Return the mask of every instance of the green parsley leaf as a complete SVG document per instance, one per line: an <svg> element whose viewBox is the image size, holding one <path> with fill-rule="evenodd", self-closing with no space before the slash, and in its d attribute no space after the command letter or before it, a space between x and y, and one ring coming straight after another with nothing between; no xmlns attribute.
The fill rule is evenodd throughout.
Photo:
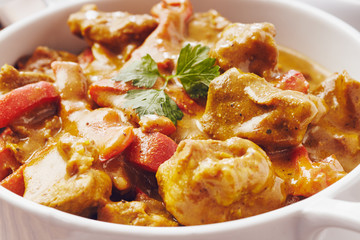
<svg viewBox="0 0 360 240"><path fill-rule="evenodd" d="M133 86L141 87L152 88L159 77L165 79L165 82L161 89L141 89L128 91L125 96L125 107L130 107L134 109L139 116L150 114L155 114L168 117L176 125L177 120L182 120L183 113L172 99L164 91L170 79L175 78L179 78L184 88L191 98L201 98L207 95L209 85L212 79L220 75L219 66L214 65L216 59L208 57L209 51L209 47L198 45L192 48L189 43L180 52L177 64L176 74L171 76L164 76L160 74L156 62L148 54L139 61L135 61L121 70L114 79L116 81L132 81Z"/></svg>
<svg viewBox="0 0 360 240"><path fill-rule="evenodd" d="M125 68L122 68L118 74L114 79L116 81L122 81L127 82L132 81L133 86L151 88L155 83L157 79L161 76L158 70L157 63L153 60L149 54L145 55L147 56L142 57L140 61L135 61Z"/></svg>
<svg viewBox="0 0 360 240"><path fill-rule="evenodd" d="M181 51L178 59L176 73L175 77L179 78L184 88L191 98L196 98L205 97L207 94L209 85L211 81L220 74L219 70L219 66L214 65L216 60L213 58L209 58L209 48L205 46L197 45L192 48L189 43Z"/></svg>
<svg viewBox="0 0 360 240"><path fill-rule="evenodd" d="M160 116L167 116L176 126L177 120L181 120L183 116L183 112L179 108L175 102L162 90L152 89L139 89L135 90L131 90L125 95L125 99L128 99L125 103L125 107L130 107L135 109L136 113L141 116L151 114L156 114Z"/></svg>

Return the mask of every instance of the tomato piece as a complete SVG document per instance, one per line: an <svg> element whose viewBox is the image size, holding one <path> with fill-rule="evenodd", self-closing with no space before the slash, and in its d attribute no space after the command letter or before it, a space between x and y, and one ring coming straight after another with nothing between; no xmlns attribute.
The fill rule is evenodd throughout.
<svg viewBox="0 0 360 240"><path fill-rule="evenodd" d="M288 72L283 75L280 81L277 86L278 88L286 90L291 90L307 93L309 88L309 84L301 72L294 70L289 70Z"/></svg>
<svg viewBox="0 0 360 240"><path fill-rule="evenodd" d="M133 127L129 126L126 126L122 127L110 127L104 130L103 133L104 133L103 137L98 136L95 141L98 146L100 146L99 151L100 151L100 155L99 157L101 161L105 161L110 159L115 156L121 153L132 143L134 134L133 133Z"/></svg>
<svg viewBox="0 0 360 240"><path fill-rule="evenodd" d="M12 151L6 147L5 141L1 138L0 139L0 181L2 180L17 169L20 165L20 164L16 159Z"/></svg>
<svg viewBox="0 0 360 240"><path fill-rule="evenodd" d="M203 112L204 108L192 99L190 97L185 91L182 87L178 87L178 86L173 85L168 87L166 91L170 98L175 101L179 108L185 113L191 115L195 115Z"/></svg>
<svg viewBox="0 0 360 240"><path fill-rule="evenodd" d="M85 67L93 61L94 61L94 56L90 47L88 48L87 48L80 54L78 58L79 62L79 64L83 67Z"/></svg>
<svg viewBox="0 0 360 240"><path fill-rule="evenodd" d="M126 159L143 169L152 172L156 172L158 168L161 164L169 159L174 153L176 151L177 145L172 139L165 135L159 132L151 133L143 133L140 131L136 131L135 133L133 142L130 145L124 152Z"/></svg>
<svg viewBox="0 0 360 240"><path fill-rule="evenodd" d="M293 189L293 195L299 196L303 196L308 197L320 191L329 186L340 179L346 174L342 167L334 155L328 157L323 160L318 162L314 162L310 160L307 150L304 146L299 146L292 151L291 158L294 163L295 169L295 174L294 178L291 182Z"/></svg>
<svg viewBox="0 0 360 240"><path fill-rule="evenodd" d="M59 95L54 85L50 83L44 81L40 81L40 82L29 84L15 89L1 96L0 97L0 129L10 124L14 120L35 108L43 104L51 102L58 101Z"/></svg>
<svg viewBox="0 0 360 240"><path fill-rule="evenodd" d="M26 164L23 164L14 172L8 176L0 182L0 185L9 190L21 196L23 196L23 195L25 191L25 186L23 173L26 166Z"/></svg>

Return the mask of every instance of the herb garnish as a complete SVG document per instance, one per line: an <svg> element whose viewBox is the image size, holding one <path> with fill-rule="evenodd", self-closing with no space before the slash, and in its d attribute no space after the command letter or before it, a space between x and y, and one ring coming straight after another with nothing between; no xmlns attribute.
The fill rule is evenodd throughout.
<svg viewBox="0 0 360 240"><path fill-rule="evenodd" d="M143 57L139 61L135 61L127 67L122 69L114 79L116 81L122 81L127 82L132 81L133 86L141 87L152 88L159 77L165 79L165 82L161 89L140 89L128 91L125 96L125 107L131 107L135 109L136 113L140 116L150 114L155 114L168 117L174 124L183 117L183 114L176 104L164 91L167 85L168 81L174 78L178 78L182 84L185 90L192 99L204 97L207 95L209 85L212 80L219 75L219 66L214 65L216 60L208 56L209 52L209 48L205 46L197 45L193 47L189 44L182 48L177 61L177 66L175 75L165 76L160 73L156 63L149 54Z"/></svg>

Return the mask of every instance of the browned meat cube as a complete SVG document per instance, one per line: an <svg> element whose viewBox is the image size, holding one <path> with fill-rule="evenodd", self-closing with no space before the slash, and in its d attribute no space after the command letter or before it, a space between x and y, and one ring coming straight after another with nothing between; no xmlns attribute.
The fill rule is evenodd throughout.
<svg viewBox="0 0 360 240"><path fill-rule="evenodd" d="M313 93L324 99L328 107L328 111L324 117L316 124L312 124L309 129L304 140L304 144L308 150L311 158L319 161L335 153L335 155L346 171L350 171L359 164L360 154L360 141L359 137L360 133L360 83L349 76L347 72L339 74L335 74L323 82Z"/></svg>
<svg viewBox="0 0 360 240"><path fill-rule="evenodd" d="M265 23L243 24L237 23L229 26L223 31L220 39L210 51L210 56L216 58L218 64L224 71L234 67L238 68L245 72L251 72L263 76L263 72L272 70L277 66L278 50L274 39L275 33L275 27L269 23Z"/></svg>
<svg viewBox="0 0 360 240"><path fill-rule="evenodd" d="M115 51L119 51L129 44L133 44L140 45L145 39L158 25L157 20L151 16L146 14L142 15L134 15L124 12L117 11L115 12L105 12L99 11L95 5L86 5L78 12L70 15L68 22L71 32L86 39L91 44L95 42L103 45Z"/></svg>
<svg viewBox="0 0 360 240"><path fill-rule="evenodd" d="M308 125L314 120L318 118L318 107L323 107L322 102L314 96L301 93L296 91L279 89L273 86L264 79L254 74L248 73L241 73L238 69L232 68L211 82L209 89L208 98L205 112L201 120L203 130L213 138L223 140L236 136L246 138L269 150L296 146L301 143Z"/></svg>
<svg viewBox="0 0 360 240"><path fill-rule="evenodd" d="M6 64L1 67L0 74L0 94L4 94L16 88L23 86L27 84L33 83L41 81L53 82L54 81L52 77L43 73L18 71L17 69L12 66Z"/></svg>
<svg viewBox="0 0 360 240"><path fill-rule="evenodd" d="M141 195L145 195L145 196L138 197L133 201L129 202L125 201L115 202L111 202L100 208L98 212L98 220L109 222L131 225L144 226L151 226L156 227L163 226L177 226L178 224L173 218L171 214L167 212L162 202L154 199L148 198L145 194L138 194Z"/></svg>
<svg viewBox="0 0 360 240"><path fill-rule="evenodd" d="M188 34L187 38L191 41L195 41L208 46L212 46L219 40L221 32L231 23L219 14L216 10L211 10L203 13L195 13L189 22L188 27ZM206 31L203 30L206 29Z"/></svg>
<svg viewBox="0 0 360 240"><path fill-rule="evenodd" d="M38 46L35 50L32 55L23 58L18 61L17 66L21 71L29 71L45 73L49 75L49 76L53 76L53 72L51 68L51 63L55 61L66 61L77 62L78 59L76 55L70 53L65 51L59 51L43 46Z"/></svg>
<svg viewBox="0 0 360 240"><path fill-rule="evenodd" d="M176 152L170 159L161 165L156 175L159 186L159 191L169 212L183 225L196 225L228 221L254 215L280 207L285 202L285 196L282 190L283 181L276 176L271 163L267 155L259 146L248 140L234 137L225 141L209 140L185 140L180 143Z"/></svg>

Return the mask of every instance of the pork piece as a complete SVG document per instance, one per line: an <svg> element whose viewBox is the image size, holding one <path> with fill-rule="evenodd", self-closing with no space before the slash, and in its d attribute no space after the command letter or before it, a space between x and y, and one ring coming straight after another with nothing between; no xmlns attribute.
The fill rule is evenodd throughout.
<svg viewBox="0 0 360 240"><path fill-rule="evenodd" d="M107 204L103 207L99 209L98 214L98 220L115 223L126 224L126 225L149 226L157 227L162 226L177 226L178 224L173 218L166 210L163 204L159 201L148 197L144 194L138 194L137 198L133 201L127 202L128 201L112 202Z"/></svg>
<svg viewBox="0 0 360 240"><path fill-rule="evenodd" d="M230 23L227 19L222 16L215 10L211 10L203 13L195 13L189 21L188 28L188 32L187 39L191 42L197 42L207 46L211 47L220 39L221 33Z"/></svg>
<svg viewBox="0 0 360 240"><path fill-rule="evenodd" d="M28 84L34 83L42 81L50 82L54 82L53 78L48 75L43 73L31 72L18 71L17 69L12 66L6 64L1 67L0 74L0 94L4 94L16 88L18 88Z"/></svg>
<svg viewBox="0 0 360 240"><path fill-rule="evenodd" d="M142 132L145 133L150 133L159 132L165 135L169 135L175 132L176 131L176 127L172 121L168 118L164 116L160 116L153 114L151 115L147 115L143 116L139 122L140 127Z"/></svg>
<svg viewBox="0 0 360 240"><path fill-rule="evenodd" d="M109 199L111 192L111 181L108 175L104 171L96 169L95 166L98 160L98 154L96 149L91 142L85 139L74 137L68 134L65 134L52 144L50 144L45 148L33 156L24 170L25 191L24 198L31 200L35 202L67 212L79 215L89 216L94 208Z"/></svg>
<svg viewBox="0 0 360 240"><path fill-rule="evenodd" d="M55 84L60 94L61 98L60 106L60 110L59 114L63 122L63 125L68 129L72 128L71 124L68 124L69 120L69 116L73 113L78 111L89 110L91 106L89 100L87 96L88 84L88 80L84 74L79 64L70 62L60 61L56 61L51 64L55 77Z"/></svg>
<svg viewBox="0 0 360 240"><path fill-rule="evenodd" d="M120 157L114 158L108 161L104 164L103 165L104 171L108 174L112 181L114 187L120 191L127 191L132 187L128 171L126 169L126 163L121 155Z"/></svg>
<svg viewBox="0 0 360 240"><path fill-rule="evenodd" d="M113 12L105 12L99 11L95 5L91 4L85 6L78 12L70 15L68 22L71 32L85 39L91 45L94 43L99 43L115 51L120 51L129 44L133 44L140 45L151 32L155 29L158 24L156 19L147 14L139 15L134 15L124 12L117 11Z"/></svg>
<svg viewBox="0 0 360 240"><path fill-rule="evenodd" d="M209 140L185 140L180 143L174 156L160 166L156 175L159 186L159 192L163 199L167 210L183 225L195 225L229 221L254 215L278 208L284 203L285 197L282 191L282 180L276 177L269 159L266 154L259 146L248 140L235 137L225 141Z"/></svg>
<svg viewBox="0 0 360 240"><path fill-rule="evenodd" d="M34 124L12 124L11 129L6 130L7 134L3 137L6 142L6 148L12 151L17 161L21 163L25 163L34 152L41 148L45 145L54 137L58 134L61 129L61 121L58 116L54 116L46 118L45 119L39 115L34 115L33 117L38 117L40 121L39 121Z"/></svg>
<svg viewBox="0 0 360 240"><path fill-rule="evenodd" d="M87 100L87 95L88 81L83 72L79 64L71 62L63 61L56 61L51 64L51 67L55 75L55 83L60 93L61 99L64 101L73 101L75 102ZM82 108L89 107L85 104L81 103Z"/></svg>
<svg viewBox="0 0 360 240"><path fill-rule="evenodd" d="M22 71L27 71L44 73L50 75L48 76L53 76L53 72L51 67L51 63L55 61L66 61L77 62L77 56L68 52L64 51L59 51L43 46L38 46L35 50L31 56L20 59L17 64L18 69Z"/></svg>
<svg viewBox="0 0 360 240"><path fill-rule="evenodd" d="M160 71L172 71L172 69L175 65L175 61L180 53L186 32L187 23L192 14L192 6L189 0L162 0L162 2L154 6L152 10L153 15L157 16L159 20L159 26L149 36L141 46L133 52L131 58L125 66L133 61L141 58L148 54L157 62L160 69Z"/></svg>
<svg viewBox="0 0 360 240"><path fill-rule="evenodd" d="M128 45L121 53L115 53L103 46L98 43L94 43L91 47L85 49L79 56L79 63L85 74L89 79L91 83L96 82L101 79L108 78L112 79L126 61L128 61L131 55L131 53L137 46L132 45Z"/></svg>
<svg viewBox="0 0 360 240"><path fill-rule="evenodd" d="M213 138L223 140L236 136L246 138L269 150L285 148L298 145L302 142L306 129L311 122L317 120L322 113L324 107L320 99L314 96L301 93L296 91L286 90L282 90L274 87L264 79L254 74L248 73L241 73L238 69L232 68L220 76L215 79L210 83L207 103L204 115L202 116L201 123L204 131Z"/></svg>
<svg viewBox="0 0 360 240"><path fill-rule="evenodd" d="M100 160L104 161L112 158L119 154L128 146L133 142L133 127L124 120L121 112L115 110L110 108L99 108L94 110L80 110L70 114L64 127L64 130L72 133L73 134L81 136L93 141L98 149L100 156Z"/></svg>
<svg viewBox="0 0 360 240"><path fill-rule="evenodd" d="M223 31L220 39L210 51L210 56L217 59L217 64L225 71L233 67L238 68L245 72L251 72L263 77L264 71L270 71L274 70L277 64L278 54L278 50L274 39L275 33L276 35L275 28L271 23L262 23L246 24L236 23L229 26Z"/></svg>
<svg viewBox="0 0 360 240"><path fill-rule="evenodd" d="M360 83L352 78L345 72L335 74L324 81L313 93L325 100L328 110L325 116L316 124L311 124L307 133L304 139L304 146L308 149L310 157L318 161L334 154L347 172L356 167L360 162L360 141L359 137L360 131L360 102L359 98L360 94Z"/></svg>
<svg viewBox="0 0 360 240"><path fill-rule="evenodd" d="M69 62L54 62L52 65L55 73L56 81L62 100L60 113L63 123L63 130L72 134L84 137L94 142L100 154L100 159L105 161L119 154L131 143L133 134L131 125L127 121L124 115L120 111L109 108L100 108L93 110L90 107L87 97L87 80L78 64Z"/></svg>

